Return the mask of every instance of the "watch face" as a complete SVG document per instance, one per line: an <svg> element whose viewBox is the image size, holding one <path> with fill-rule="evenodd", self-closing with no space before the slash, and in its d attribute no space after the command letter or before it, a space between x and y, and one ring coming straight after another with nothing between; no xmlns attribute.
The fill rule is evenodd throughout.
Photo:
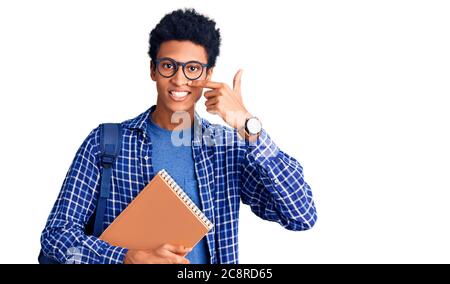
<svg viewBox="0 0 450 284"><path fill-rule="evenodd" d="M249 119L248 120L246 126L249 133L250 134L254 135L259 133L260 132L262 127L260 121L256 118L251 118Z"/></svg>

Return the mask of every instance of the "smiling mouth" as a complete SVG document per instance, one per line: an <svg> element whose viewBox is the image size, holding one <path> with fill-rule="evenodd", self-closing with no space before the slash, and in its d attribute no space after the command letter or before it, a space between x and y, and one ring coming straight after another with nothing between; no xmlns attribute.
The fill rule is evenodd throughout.
<svg viewBox="0 0 450 284"><path fill-rule="evenodd" d="M184 91L169 91L169 93L170 97L176 101L182 101L192 92Z"/></svg>

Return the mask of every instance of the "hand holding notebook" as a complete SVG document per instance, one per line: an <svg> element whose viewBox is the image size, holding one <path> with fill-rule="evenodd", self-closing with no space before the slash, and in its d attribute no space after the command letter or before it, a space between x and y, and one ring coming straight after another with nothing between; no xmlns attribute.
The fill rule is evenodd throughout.
<svg viewBox="0 0 450 284"><path fill-rule="evenodd" d="M125 259L124 264L190 264L189 260L183 257L193 249L184 248L183 246L178 246L167 244L165 244L153 250L128 250Z"/></svg>
<svg viewBox="0 0 450 284"><path fill-rule="evenodd" d="M187 248L192 248L212 229L213 225L201 211L175 182L165 170L161 170L128 206L111 224L103 233L99 238L113 245L127 248L130 250L135 250L156 252L158 249L163 250L167 250L179 255L183 255L182 247ZM161 247L166 244L170 244L169 247Z"/></svg>

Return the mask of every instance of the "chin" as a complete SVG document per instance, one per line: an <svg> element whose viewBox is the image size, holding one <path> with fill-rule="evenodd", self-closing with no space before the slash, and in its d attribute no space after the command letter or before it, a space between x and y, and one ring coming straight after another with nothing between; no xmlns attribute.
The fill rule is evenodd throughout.
<svg viewBox="0 0 450 284"><path fill-rule="evenodd" d="M188 101L186 102L176 102L170 101L170 99L169 97L169 102L166 102L166 106L169 110L173 112L182 111L188 111L192 109L195 106L195 102Z"/></svg>

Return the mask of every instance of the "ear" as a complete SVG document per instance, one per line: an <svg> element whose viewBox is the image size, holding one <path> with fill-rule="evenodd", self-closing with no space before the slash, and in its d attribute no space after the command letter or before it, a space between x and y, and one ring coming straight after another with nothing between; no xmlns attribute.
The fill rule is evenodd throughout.
<svg viewBox="0 0 450 284"><path fill-rule="evenodd" d="M212 67L208 69L205 80L210 81L212 77L214 67Z"/></svg>
<svg viewBox="0 0 450 284"><path fill-rule="evenodd" d="M151 79L154 81L156 81L156 69L154 64L153 61L150 61L150 71Z"/></svg>

